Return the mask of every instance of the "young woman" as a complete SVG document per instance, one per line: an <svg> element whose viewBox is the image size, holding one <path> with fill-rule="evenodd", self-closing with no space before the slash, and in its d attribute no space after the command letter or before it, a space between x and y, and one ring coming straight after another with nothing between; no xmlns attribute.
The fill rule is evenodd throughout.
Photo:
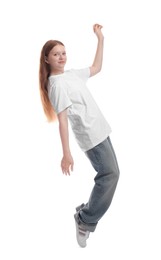
<svg viewBox="0 0 161 260"><path fill-rule="evenodd" d="M102 33L102 26L98 24L94 24L93 29L98 41L97 44L96 52L93 63L90 67L81 69L73 69L65 71L64 68L67 60L65 47L62 42L55 40L50 40L46 42L41 51L40 64L40 72L39 76L40 82L40 91L43 108L49 122L52 122L58 118L60 135L62 146L63 156L61 163L62 172L66 175L70 175L73 168L74 163L70 148L69 142L68 125L68 119L75 136L76 140L82 150L86 154L95 170L97 173L94 179L95 183L88 202L77 207L76 212L74 216L76 225L76 234L78 244L82 247L86 247L86 241L89 236L90 232L94 232L98 222L102 217L110 206L117 184L119 176L119 170L115 153L110 140L111 128L94 100L86 85L88 78L93 76L101 71L103 56L103 47L104 37Z"/></svg>

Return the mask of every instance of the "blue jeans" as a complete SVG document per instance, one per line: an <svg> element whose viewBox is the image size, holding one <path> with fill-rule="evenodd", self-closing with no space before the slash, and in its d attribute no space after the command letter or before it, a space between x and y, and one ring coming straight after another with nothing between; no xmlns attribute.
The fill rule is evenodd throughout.
<svg viewBox="0 0 161 260"><path fill-rule="evenodd" d="M108 209L111 203L117 184L119 177L119 169L115 153L113 148L109 137L101 143L86 152L85 153L89 159L92 165L97 173L94 179L95 183L88 202L82 207L78 213L77 218L80 224L85 228L91 232L94 231L98 222L102 217Z"/></svg>

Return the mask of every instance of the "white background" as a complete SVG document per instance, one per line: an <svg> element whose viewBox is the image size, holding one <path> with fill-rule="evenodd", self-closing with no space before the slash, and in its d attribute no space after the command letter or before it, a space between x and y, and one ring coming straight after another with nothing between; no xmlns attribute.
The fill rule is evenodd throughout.
<svg viewBox="0 0 161 260"><path fill-rule="evenodd" d="M161 259L160 245L161 237L160 213L161 197L160 180L161 169L160 164L161 142L160 134L161 130L160 115L161 108L160 101L161 73L161 9L157 0L139 0L131 1L127 0L95 1L82 0L54 1L47 0L43 1L6 1L0 5L0 66L1 71L0 100L0 244L0 259L33 260L70 259L86 259L97 258L113 260L124 259L124 260ZM90 237L87 248L81 249L77 244L75 237L75 227L73 215L77 205L88 200L93 184L93 180L95 173L89 162L77 145L71 132L70 136L71 148L75 163L74 171L70 177L66 177L61 173L60 164L62 154L57 124L47 124L44 116L39 96L38 77L40 52L43 45L48 39L57 39L62 41L66 46L68 61L66 69L71 68L79 68L91 65L93 61L97 41L92 29L94 23L102 24L105 38L104 61L101 73L88 81L88 86L113 130L111 137L117 156L121 173L120 180L110 209L100 222L95 232Z"/></svg>

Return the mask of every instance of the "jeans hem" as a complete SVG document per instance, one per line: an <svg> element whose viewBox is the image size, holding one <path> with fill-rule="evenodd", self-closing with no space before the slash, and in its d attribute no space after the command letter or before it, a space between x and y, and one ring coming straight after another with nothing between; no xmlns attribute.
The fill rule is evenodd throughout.
<svg viewBox="0 0 161 260"><path fill-rule="evenodd" d="M79 225L84 229L90 231L90 232L94 232L96 228L97 224L87 224L85 223L80 219L79 212L75 214L74 213L74 217L76 221L78 224Z"/></svg>

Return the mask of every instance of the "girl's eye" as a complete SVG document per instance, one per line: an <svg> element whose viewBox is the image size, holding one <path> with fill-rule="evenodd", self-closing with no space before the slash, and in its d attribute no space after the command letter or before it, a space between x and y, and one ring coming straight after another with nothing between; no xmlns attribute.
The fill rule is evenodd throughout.
<svg viewBox="0 0 161 260"><path fill-rule="evenodd" d="M66 54L66 52L62 53L63 54L59 53L54 53L54 56L58 56L62 55L65 56Z"/></svg>

